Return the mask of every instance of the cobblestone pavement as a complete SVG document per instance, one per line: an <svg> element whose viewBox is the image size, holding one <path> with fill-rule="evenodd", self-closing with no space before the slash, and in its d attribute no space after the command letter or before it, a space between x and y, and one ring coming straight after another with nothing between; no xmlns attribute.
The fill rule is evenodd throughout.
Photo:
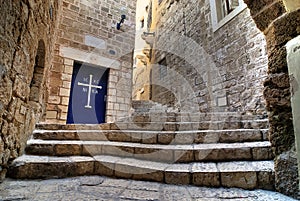
<svg viewBox="0 0 300 201"><path fill-rule="evenodd" d="M6 201L23 200L42 201L47 200L51 201L62 200L66 201L85 200L137 200L176 200L187 201L191 200L208 201L215 201L228 200L232 201L249 200L271 201L278 200L290 201L295 200L274 192L260 190L250 191L238 189L211 188L188 186L180 186L163 184L151 182L134 181L130 180L114 179L96 176L91 176L87 177L81 177L62 179L38 180L16 180L6 179L0 186L0 200Z"/></svg>

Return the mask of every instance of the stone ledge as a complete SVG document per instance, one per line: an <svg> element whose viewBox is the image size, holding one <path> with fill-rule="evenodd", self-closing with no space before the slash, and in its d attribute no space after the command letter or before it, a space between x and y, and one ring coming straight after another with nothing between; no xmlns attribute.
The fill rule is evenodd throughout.
<svg viewBox="0 0 300 201"><path fill-rule="evenodd" d="M248 142L266 140L266 135L263 135L269 130L265 129L228 129L226 130L200 130L178 131L152 131L130 130L122 130L124 131L116 130L82 130L78 131L74 130L60 130L56 131L46 130L35 130L33 137L34 139L49 140L72 140L95 141L105 141L128 142L133 142L147 144L182 144L215 143L219 142L223 143L242 142Z"/></svg>
<svg viewBox="0 0 300 201"><path fill-rule="evenodd" d="M265 141L261 142L229 143L194 144L182 145L168 144L170 145L150 144L146 144L122 142L98 141L65 141L29 140L27 146L26 153L36 155L75 156L91 156L100 154L117 156L138 158L141 159L154 161L175 162L211 161L247 160L267 160L273 158L270 142Z"/></svg>
<svg viewBox="0 0 300 201"><path fill-rule="evenodd" d="M111 176L121 178L125 178L163 182L174 184L189 184L198 186L219 187L235 187L247 189L264 188L271 190L273 189L274 171L274 165L273 161L264 161L248 162L250 161L234 162L206 163L173 164L153 162L129 158L125 158L103 155L91 157L41 157L24 155L14 161L10 169L9 176L14 178L29 179L43 178L66 177L84 175L98 175Z"/></svg>

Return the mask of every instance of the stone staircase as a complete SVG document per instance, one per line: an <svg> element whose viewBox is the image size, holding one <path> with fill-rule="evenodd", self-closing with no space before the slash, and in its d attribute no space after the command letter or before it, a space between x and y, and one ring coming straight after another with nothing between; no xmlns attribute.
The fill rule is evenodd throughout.
<svg viewBox="0 0 300 201"><path fill-rule="evenodd" d="M73 125L39 124L27 144L26 154L18 158L12 163L9 173L9 177L25 179L48 178L56 178L85 175L99 175L123 178L154 181L175 184L187 184L212 187L237 187L247 189L253 189L258 188L272 190L274 186L274 170L273 157L267 137L268 125L268 120L264 116L242 115L235 113L184 113L168 109L161 112L160 108L151 103L135 103L138 105L131 116L122 118L118 122L95 125Z"/></svg>

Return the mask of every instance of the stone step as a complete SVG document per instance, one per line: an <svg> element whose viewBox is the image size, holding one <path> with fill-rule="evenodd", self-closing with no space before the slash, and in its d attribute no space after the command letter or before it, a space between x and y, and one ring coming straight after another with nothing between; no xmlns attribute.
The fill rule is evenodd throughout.
<svg viewBox="0 0 300 201"><path fill-rule="evenodd" d="M142 110L149 109L156 110L160 111L165 110L178 111L178 107L177 109L172 107L166 106L168 105L163 105L159 103L148 100L149 101L141 100L143 101L139 100L133 100L131 105L134 110Z"/></svg>
<svg viewBox="0 0 300 201"><path fill-rule="evenodd" d="M176 131L199 130L212 130L235 129L269 129L268 121L260 120L256 121L213 121L191 122L163 122L165 121L157 122L124 122L108 123L96 125L70 124L65 125L63 124L38 124L36 128L42 130L139 130L162 131Z"/></svg>
<svg viewBox="0 0 300 201"><path fill-rule="evenodd" d="M246 189L260 189L274 190L274 165L273 161L250 161L207 163L173 164L139 160L137 159L102 155L90 157L57 157L24 155L14 160L8 174L11 177L21 179L33 179L56 178L69 177L85 175L98 175L129 179L155 181L171 184L178 184L214 187L234 187Z"/></svg>
<svg viewBox="0 0 300 201"><path fill-rule="evenodd" d="M250 160L269 160L274 158L271 149L271 145L269 141L259 142L235 143L223 143L201 144L179 145L168 145L146 144L103 141L71 141L49 140L29 140L27 143L26 154L37 155L62 156L91 156L103 154L124 157L138 158L143 160L160 161L172 163L178 162L179 163L187 162L214 161Z"/></svg>
<svg viewBox="0 0 300 201"><path fill-rule="evenodd" d="M169 115L158 113L142 113L140 114L132 114L132 116L126 117L121 117L116 120L116 122L169 122L201 122L205 121L212 122L218 121L223 122L234 122L251 123L251 121L260 122L267 122L268 124L268 119L261 116L242 116L238 115L234 116L228 115L223 116L206 115L183 115L169 114Z"/></svg>
<svg viewBox="0 0 300 201"><path fill-rule="evenodd" d="M122 117L119 119L128 119L145 118L145 120L151 119L153 121L169 121L173 122L175 121L180 122L193 121L191 122L208 121L221 121L228 120L226 121L233 120L268 120L266 115L248 115L237 113L231 112L209 113L186 113L182 112L178 113L172 112L164 112L158 111L160 112L134 112L129 116Z"/></svg>
<svg viewBox="0 0 300 201"><path fill-rule="evenodd" d="M237 129L233 130L213 130L169 131L150 131L128 130L35 130L33 134L33 139L50 140L72 140L95 141L106 141L129 142L136 142L146 144L188 144L211 143L224 143L243 142L264 141L268 140L267 136L268 130L266 129Z"/></svg>
<svg viewBox="0 0 300 201"><path fill-rule="evenodd" d="M211 129L209 130L215 129L213 130L228 129L265 129L269 128L269 124L268 121L262 120L245 120L243 121L212 121L190 122L166 122L162 121L152 122L143 121L121 122L117 122L112 125L112 129L114 127L117 129L125 129L148 130L157 130L174 131L179 130L177 131L183 130L181 131L190 130L206 130Z"/></svg>

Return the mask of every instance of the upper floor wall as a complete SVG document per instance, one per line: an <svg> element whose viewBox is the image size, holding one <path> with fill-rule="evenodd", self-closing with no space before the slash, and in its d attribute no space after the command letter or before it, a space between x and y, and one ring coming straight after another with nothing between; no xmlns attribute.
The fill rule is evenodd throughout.
<svg viewBox="0 0 300 201"><path fill-rule="evenodd" d="M267 75L267 63L266 44L264 36L257 28L245 4L241 1L201 0L202 1L174 0L164 0L158 5L155 24L156 28L156 40L154 45L152 81L152 99L164 103L176 105L180 107L192 108L201 111L221 111L244 112L255 114L265 114L265 105L263 95L263 82Z"/></svg>
<svg viewBox="0 0 300 201"><path fill-rule="evenodd" d="M46 121L54 123L66 123L71 87L71 82L74 62L79 62L88 65L93 65L109 69L108 82L108 89L106 101L106 121L109 122L116 120L119 116L123 116L127 114L130 108L131 94L132 60L135 36L135 23L136 1L132 0L128 1L124 0L113 1L105 0L62 0L62 11L58 31L58 35L55 52L53 65L49 79L50 86ZM120 24L119 30L117 24ZM124 15L124 20L121 19Z"/></svg>

